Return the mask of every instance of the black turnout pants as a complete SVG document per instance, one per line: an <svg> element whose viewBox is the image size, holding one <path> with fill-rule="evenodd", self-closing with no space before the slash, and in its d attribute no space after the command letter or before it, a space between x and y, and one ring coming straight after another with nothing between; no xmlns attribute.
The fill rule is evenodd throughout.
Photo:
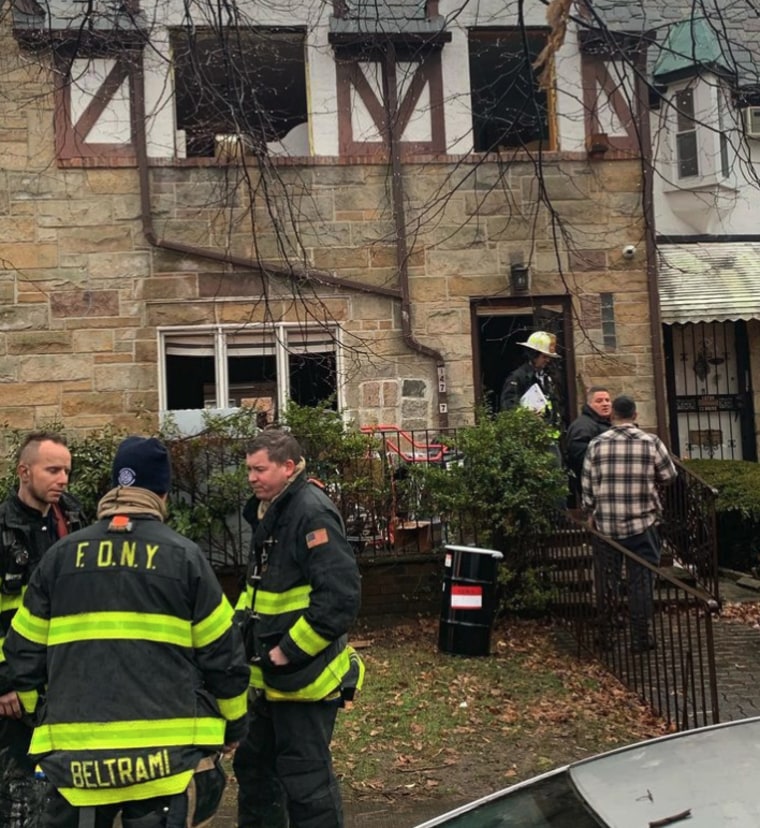
<svg viewBox="0 0 760 828"><path fill-rule="evenodd" d="M333 771L330 745L339 704L337 700L314 702L268 702L257 692L249 705L250 718L248 735L236 751L233 765L238 783L238 828L343 828L342 803L338 783Z"/></svg>
<svg viewBox="0 0 760 828"><path fill-rule="evenodd" d="M32 828L38 824L39 810L47 793L47 786L34 778L34 764L27 754L33 729L21 720L0 717L0 825L4 828Z"/></svg>
<svg viewBox="0 0 760 828"><path fill-rule="evenodd" d="M73 807L58 791L52 790L42 823L42 828L112 828L116 817L120 814L123 828L185 828L187 816L186 794L160 797L137 801L103 805L90 808Z"/></svg>

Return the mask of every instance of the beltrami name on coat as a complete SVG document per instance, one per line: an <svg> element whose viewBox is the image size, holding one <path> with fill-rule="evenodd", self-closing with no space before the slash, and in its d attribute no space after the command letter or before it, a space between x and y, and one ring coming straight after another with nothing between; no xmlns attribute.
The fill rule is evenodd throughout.
<svg viewBox="0 0 760 828"><path fill-rule="evenodd" d="M69 766L73 787L78 788L97 788L122 787L172 775L168 749L164 749L144 756L130 757L111 757L97 760L71 761Z"/></svg>
<svg viewBox="0 0 760 828"><path fill-rule="evenodd" d="M84 541L77 544L76 550L75 567L80 568L104 568L117 567L140 568L151 570L157 569L154 560L160 548L160 544L147 544L136 540L114 540Z"/></svg>

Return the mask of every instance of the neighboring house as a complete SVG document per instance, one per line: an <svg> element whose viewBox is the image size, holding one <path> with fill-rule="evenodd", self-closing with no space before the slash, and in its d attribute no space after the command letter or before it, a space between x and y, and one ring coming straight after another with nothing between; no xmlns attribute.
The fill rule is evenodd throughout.
<svg viewBox="0 0 760 828"><path fill-rule="evenodd" d="M0 383L0 420L24 429L60 417L70 429L103 425L134 428L136 414L172 415L186 428L198 427L202 411L250 405L273 418L290 399L314 405L328 398L360 424L393 423L406 428L438 428L471 422L478 401L497 398L504 377L521 358L518 344L536 327L558 333L566 419L573 419L584 387L601 382L637 397L644 425L666 432L666 400L651 215L651 177L647 176L648 137L647 41L625 29L613 35L582 5L563 32L561 2L550 3L551 28L543 2L366 0L241 2L219 6L213 3L16 1L2 4L0 98L2 185L0 192ZM534 63L548 43L549 55L542 83Z"/></svg>
<svg viewBox="0 0 760 828"><path fill-rule="evenodd" d="M687 2L662 3L650 0L624 4L611 0L599 0L593 4L607 27L649 32L659 46L648 49L653 108L654 202L671 446L682 457L709 457L757 460L760 417L760 234L757 223L760 192L760 18L750 4L705 0L697 5Z"/></svg>
<svg viewBox="0 0 760 828"><path fill-rule="evenodd" d="M661 91L660 122L664 131L657 163L656 204L662 311L669 387L672 445L684 457L711 457L757 460L760 404L760 234L757 219L760 197L760 34L756 10L725 9L724 22L699 17L670 27L663 54L654 67L653 81ZM753 45L754 56L745 46Z"/></svg>

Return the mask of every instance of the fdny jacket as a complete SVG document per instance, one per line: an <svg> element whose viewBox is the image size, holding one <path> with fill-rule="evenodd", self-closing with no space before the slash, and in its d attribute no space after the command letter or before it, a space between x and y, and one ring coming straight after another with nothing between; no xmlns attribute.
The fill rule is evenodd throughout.
<svg viewBox="0 0 760 828"><path fill-rule="evenodd" d="M118 514L59 541L44 557L31 579L23 604L14 619L4 648L25 710L36 708L39 693L47 686L30 749L52 783L71 804L79 807L178 794L186 788L200 759L228 742L240 739L246 730L246 700L249 672L239 632L232 622L232 610L200 549L153 517L142 514Z"/></svg>
<svg viewBox="0 0 760 828"><path fill-rule="evenodd" d="M63 535L79 530L84 524L80 504L70 493L63 493L57 508L51 508L46 516L21 501L15 494L0 504L0 696L13 689L12 683L2 651L2 646L14 615L21 606L30 577L45 552Z"/></svg>
<svg viewBox="0 0 760 828"><path fill-rule="evenodd" d="M236 606L240 616L249 618L245 623L248 655L252 657L251 685L264 691L268 700L318 701L350 687L361 687L363 665L347 643L347 632L357 615L360 602L360 576L353 552L346 539L340 515L331 500L314 484L299 475L269 506L262 519L258 517L259 500L251 498L243 513L254 529L246 588ZM267 652L278 645L289 659L289 664L280 668L272 664Z"/></svg>

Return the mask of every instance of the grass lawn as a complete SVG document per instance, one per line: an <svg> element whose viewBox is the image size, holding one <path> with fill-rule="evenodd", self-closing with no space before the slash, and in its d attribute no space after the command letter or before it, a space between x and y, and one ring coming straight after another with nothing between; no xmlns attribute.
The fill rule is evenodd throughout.
<svg viewBox="0 0 760 828"><path fill-rule="evenodd" d="M333 745L335 764L346 799L411 800L435 797L471 799L570 761L666 732L664 722L655 718L638 700L596 663L578 660L566 638L549 625L514 620L493 629L490 657L463 657L440 653L437 648L438 619L422 619L380 629L356 630L352 639L368 643L361 651L367 670L365 685L352 708L339 714Z"/></svg>

